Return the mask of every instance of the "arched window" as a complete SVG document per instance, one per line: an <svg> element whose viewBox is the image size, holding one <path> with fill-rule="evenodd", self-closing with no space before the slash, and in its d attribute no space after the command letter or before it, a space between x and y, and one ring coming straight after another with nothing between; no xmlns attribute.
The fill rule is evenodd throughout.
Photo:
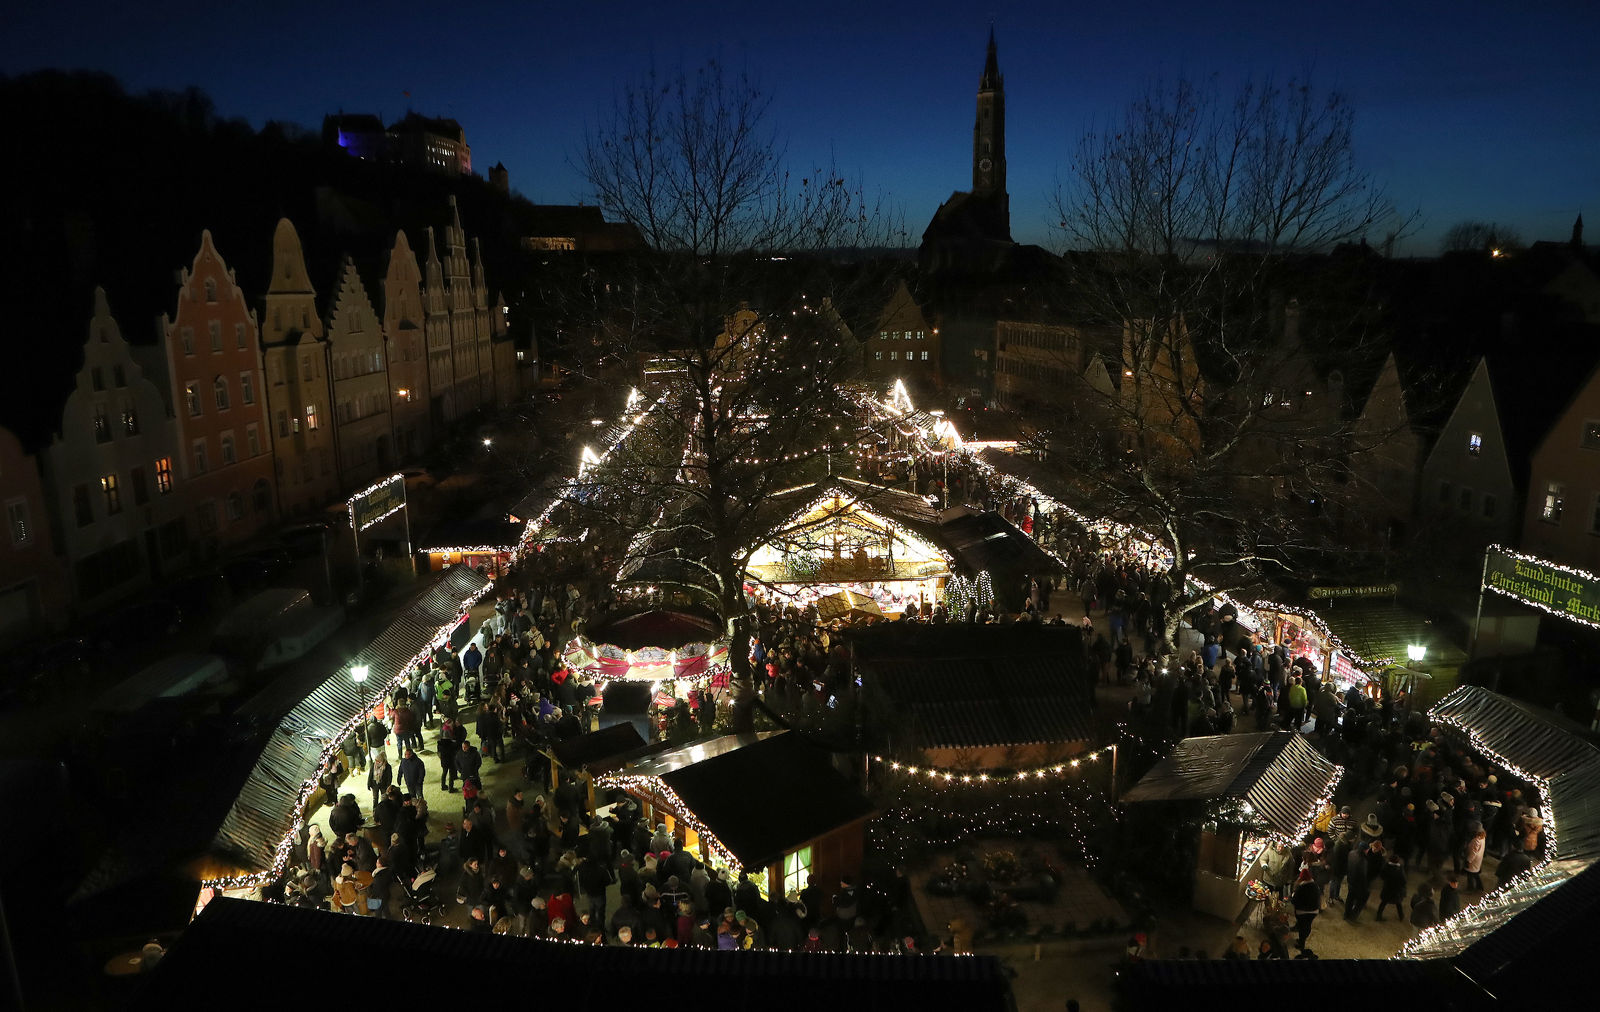
<svg viewBox="0 0 1600 1012"><path fill-rule="evenodd" d="M215 303L217 300L217 288L215 280L211 278L207 278L204 282L205 295L207 303Z"/></svg>
<svg viewBox="0 0 1600 1012"><path fill-rule="evenodd" d="M252 495L254 508L257 513L268 513L271 509L271 487L268 481L260 478L254 485Z"/></svg>
<svg viewBox="0 0 1600 1012"><path fill-rule="evenodd" d="M216 406L219 411L228 409L230 405L227 379L219 375L214 382L214 395Z"/></svg>

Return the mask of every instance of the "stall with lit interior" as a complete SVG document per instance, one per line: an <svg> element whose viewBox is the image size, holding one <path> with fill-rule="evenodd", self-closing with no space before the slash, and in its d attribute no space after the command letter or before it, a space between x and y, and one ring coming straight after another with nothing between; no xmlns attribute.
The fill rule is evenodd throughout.
<svg viewBox="0 0 1600 1012"><path fill-rule="evenodd" d="M793 731L725 736L644 759L596 780L597 788L618 788L636 798L651 825L665 824L675 840L710 867L746 872L768 897L804 888L810 875L826 888L848 876L859 879L863 858L865 822L875 813L872 805L834 765L833 756Z"/></svg>
<svg viewBox="0 0 1600 1012"><path fill-rule="evenodd" d="M1197 810L1201 826L1196 858L1194 908L1232 921L1248 901L1248 884L1260 878L1263 855L1269 846L1294 847L1304 842L1318 813L1330 801L1344 770L1321 755L1301 733L1284 731L1186 738L1145 774L1121 799L1128 805L1183 804ZM1183 812L1173 812L1164 824L1183 822Z"/></svg>

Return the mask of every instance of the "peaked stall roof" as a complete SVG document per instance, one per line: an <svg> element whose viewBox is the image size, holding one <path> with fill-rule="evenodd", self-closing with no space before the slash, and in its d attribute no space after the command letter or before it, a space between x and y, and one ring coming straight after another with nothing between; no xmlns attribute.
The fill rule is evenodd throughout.
<svg viewBox="0 0 1600 1012"><path fill-rule="evenodd" d="M874 808L832 764L830 755L793 732L770 732L747 736L726 736L652 757L627 769L626 777L654 777L673 792L745 868L765 867L800 845L872 814Z"/></svg>
<svg viewBox="0 0 1600 1012"><path fill-rule="evenodd" d="M280 845L293 827L305 800L305 784L316 776L324 754L369 707L377 688L398 678L418 655L448 636L467 606L490 586L485 577L467 567L453 567L357 655L370 668L368 688L358 688L345 670L337 670L284 713L267 739L255 765L214 837L213 850L234 860L246 873L275 871L283 852ZM280 708L277 701L258 697L249 703L255 716L271 719Z"/></svg>
<svg viewBox="0 0 1600 1012"><path fill-rule="evenodd" d="M1247 801L1275 834L1296 843L1309 829L1312 818L1341 778L1343 768L1326 760L1300 732L1284 731L1185 738L1122 797L1126 803L1181 800L1237 799Z"/></svg>

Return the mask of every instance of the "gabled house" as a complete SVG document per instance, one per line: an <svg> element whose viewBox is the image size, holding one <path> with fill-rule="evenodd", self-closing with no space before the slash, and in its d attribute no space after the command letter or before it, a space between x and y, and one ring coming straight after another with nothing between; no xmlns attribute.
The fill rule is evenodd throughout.
<svg viewBox="0 0 1600 1012"><path fill-rule="evenodd" d="M1421 441L1414 429L1395 357L1392 352L1386 359L1373 388L1351 428L1350 470L1357 487L1355 513L1366 521L1366 528L1392 544L1401 540L1414 515L1417 476L1421 459Z"/></svg>
<svg viewBox="0 0 1600 1012"><path fill-rule="evenodd" d="M1462 550L1478 555L1486 544L1507 540L1517 527L1518 490L1487 360L1481 357L1423 462L1418 500L1418 515L1432 527L1447 529Z"/></svg>
<svg viewBox="0 0 1600 1012"><path fill-rule="evenodd" d="M1536 555L1591 571L1600 569L1600 367L1593 371L1537 445L1532 457L1528 497L1523 516L1521 548Z"/></svg>

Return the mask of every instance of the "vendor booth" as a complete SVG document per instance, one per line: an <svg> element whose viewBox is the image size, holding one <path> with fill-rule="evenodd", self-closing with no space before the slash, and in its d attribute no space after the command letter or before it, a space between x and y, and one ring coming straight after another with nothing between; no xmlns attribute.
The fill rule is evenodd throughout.
<svg viewBox="0 0 1600 1012"><path fill-rule="evenodd" d="M767 897L802 889L813 874L819 883L836 883L846 876L858 879L862 864L865 822L873 813L873 807L833 765L831 755L791 732L763 732L739 736L728 735L655 756L597 779L596 787L622 789L639 801L647 822L664 825L687 850L712 867L746 871Z"/></svg>
<svg viewBox="0 0 1600 1012"><path fill-rule="evenodd" d="M704 683L728 669L729 640L720 622L708 613L659 608L606 616L591 624L585 634L574 637L563 650L563 658L570 667L588 677L605 680L615 679L648 682L677 681Z"/></svg>
<svg viewBox="0 0 1600 1012"><path fill-rule="evenodd" d="M1344 768L1328 761L1299 732L1267 732L1186 738L1150 770L1122 798L1128 804L1189 801L1203 803L1207 811L1198 851L1194 897L1194 908L1232 921L1247 901L1259 898L1249 894L1248 885L1259 876L1265 848L1278 844L1291 847L1303 842L1322 806L1331 799Z"/></svg>
<svg viewBox="0 0 1600 1012"><path fill-rule="evenodd" d="M574 773L587 798L586 810L595 810L594 786L596 778L621 769L628 759L636 758L650 747L632 722L623 721L602 729L552 743L541 750L549 763L548 789L553 792L558 788L563 771Z"/></svg>
<svg viewBox="0 0 1600 1012"><path fill-rule="evenodd" d="M509 563L525 532L526 524L494 519L448 524L432 532L418 551L427 556L429 571L438 571L460 565L490 574L502 572Z"/></svg>

